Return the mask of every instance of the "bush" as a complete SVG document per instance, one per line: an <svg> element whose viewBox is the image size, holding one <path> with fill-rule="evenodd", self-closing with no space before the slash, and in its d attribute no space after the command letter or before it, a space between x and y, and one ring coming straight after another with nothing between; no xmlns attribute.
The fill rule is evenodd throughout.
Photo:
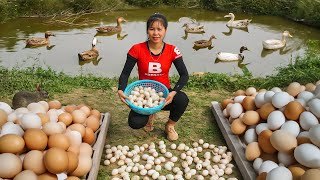
<svg viewBox="0 0 320 180"><path fill-rule="evenodd" d="M125 1L131 5L143 7L149 7L158 6L164 3L163 2L162 0L127 0Z"/></svg>

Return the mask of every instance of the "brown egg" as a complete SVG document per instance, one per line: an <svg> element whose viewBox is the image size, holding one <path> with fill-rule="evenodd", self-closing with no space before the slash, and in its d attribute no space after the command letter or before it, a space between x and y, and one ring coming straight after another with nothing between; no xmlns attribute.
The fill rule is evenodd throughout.
<svg viewBox="0 0 320 180"><path fill-rule="evenodd" d="M18 156L11 153L1 153L0 156L0 178L8 179L13 178L19 173L21 172L22 168L22 164L21 160Z"/></svg>
<svg viewBox="0 0 320 180"><path fill-rule="evenodd" d="M267 153L271 154L276 152L277 151L272 145L270 141L270 138L272 134L272 131L270 130L265 130L261 132L258 136L258 141L259 145L264 152Z"/></svg>
<svg viewBox="0 0 320 180"><path fill-rule="evenodd" d="M97 131L100 126L100 122L98 118L95 116L92 115L88 117L85 122L86 126L92 129L94 132Z"/></svg>
<svg viewBox="0 0 320 180"><path fill-rule="evenodd" d="M318 169L311 169L307 170L301 177L301 180L318 180L320 176L320 170Z"/></svg>
<svg viewBox="0 0 320 180"><path fill-rule="evenodd" d="M77 107L76 105L67 105L64 109L66 112L71 113L78 108Z"/></svg>
<svg viewBox="0 0 320 180"><path fill-rule="evenodd" d="M277 152L272 154L270 154L262 152L260 156L260 158L264 161L269 160L274 162L278 164L279 163L277 155L278 153Z"/></svg>
<svg viewBox="0 0 320 180"><path fill-rule="evenodd" d="M71 113L73 118L73 123L77 123L81 124L84 123L87 117L85 113L81 110L75 110Z"/></svg>
<svg viewBox="0 0 320 180"><path fill-rule="evenodd" d="M89 105L83 104L79 104L77 107L77 109L79 109L83 107L83 106L87 106L91 111L91 107Z"/></svg>
<svg viewBox="0 0 320 180"><path fill-rule="evenodd" d="M44 173L38 176L38 180L58 180L57 175L56 174L52 174L52 173L47 172L45 173Z"/></svg>
<svg viewBox="0 0 320 180"><path fill-rule="evenodd" d="M48 102L49 106L49 109L60 109L62 105L61 105L60 101L56 100L53 100Z"/></svg>
<svg viewBox="0 0 320 180"><path fill-rule="evenodd" d="M63 172L67 170L68 166L68 157L67 152L59 148L54 147L47 150L47 151L44 156L44 164L48 171L54 174L58 174Z"/></svg>
<svg viewBox="0 0 320 180"><path fill-rule="evenodd" d="M87 118L89 116L91 111L89 107L87 106L82 106L82 107L78 109L82 111L86 114Z"/></svg>
<svg viewBox="0 0 320 180"><path fill-rule="evenodd" d="M266 89L261 89L257 92L266 92L268 90Z"/></svg>
<svg viewBox="0 0 320 180"><path fill-rule="evenodd" d="M303 85L301 85L300 88L300 92L306 91L306 87Z"/></svg>
<svg viewBox="0 0 320 180"><path fill-rule="evenodd" d="M244 90L237 90L234 94L234 96L245 95L246 95Z"/></svg>
<svg viewBox="0 0 320 180"><path fill-rule="evenodd" d="M86 133L85 131L85 136L83 138L83 142L87 143L91 145L95 142L96 138L94 133L92 129L87 127L85 129Z"/></svg>
<svg viewBox="0 0 320 180"><path fill-rule="evenodd" d="M6 134L0 137L0 153L10 153L14 154L22 152L25 146L25 142L23 138L21 136L14 134Z"/></svg>
<svg viewBox="0 0 320 180"><path fill-rule="evenodd" d="M41 151L45 149L47 145L48 139L47 135L40 129L32 128L28 129L27 129L24 134L24 139L27 147L31 150L39 150Z"/></svg>
<svg viewBox="0 0 320 180"><path fill-rule="evenodd" d="M81 137L84 137L86 132L85 130L85 126L81 124L76 123L71 125L66 129L70 130L77 131L81 134Z"/></svg>
<svg viewBox="0 0 320 180"><path fill-rule="evenodd" d="M268 116L271 112L275 111L277 109L270 103L264 103L266 104L262 105L259 111L259 114L262 120L267 120Z"/></svg>
<svg viewBox="0 0 320 180"><path fill-rule="evenodd" d="M75 154L77 156L78 156L80 152L80 148L77 146L70 146L67 151L67 152L71 152Z"/></svg>
<svg viewBox="0 0 320 180"><path fill-rule="evenodd" d="M85 156L79 156L79 162L77 167L76 170L69 174L71 175L80 177L86 175L90 170L92 166L92 162L93 164L91 157Z"/></svg>
<svg viewBox="0 0 320 180"><path fill-rule="evenodd" d="M309 83L305 85L306 89L306 91L313 92L316 88L316 87L313 83Z"/></svg>
<svg viewBox="0 0 320 180"><path fill-rule="evenodd" d="M260 117L258 113L259 112L248 110L250 111L246 111L243 116L241 120L247 125L255 125L260 121Z"/></svg>
<svg viewBox="0 0 320 180"><path fill-rule="evenodd" d="M39 175L40 174L42 174L46 172L46 169L44 165L43 159L44 155L43 152L42 152L38 150L32 150L28 152L27 152L25 156L24 155L23 164L23 168L27 170L30 170Z"/></svg>
<svg viewBox="0 0 320 180"><path fill-rule="evenodd" d="M45 113L38 113L36 114L40 117L42 125L43 125L50 121L49 117L50 116Z"/></svg>
<svg viewBox="0 0 320 180"><path fill-rule="evenodd" d="M90 111L90 115L94 115L96 117L100 120L101 119L101 115L100 111L99 111L95 109L94 109Z"/></svg>
<svg viewBox="0 0 320 180"><path fill-rule="evenodd" d="M81 143L79 150L80 148L80 155L85 155L91 157L93 153L93 149L92 149L91 145L90 145L87 143Z"/></svg>
<svg viewBox="0 0 320 180"><path fill-rule="evenodd" d="M61 122L62 122L67 126L69 126L72 122L73 121L72 116L70 113L66 112L65 113L61 113L58 117L58 121Z"/></svg>
<svg viewBox="0 0 320 180"><path fill-rule="evenodd" d="M76 169L78 165L78 159L79 161L78 157L79 156L74 153L72 152L67 152L68 158L68 166L67 171L66 169L67 174L72 172Z"/></svg>
<svg viewBox="0 0 320 180"><path fill-rule="evenodd" d="M300 89L301 87L300 83L296 82L292 82L292 84L291 82L287 88L287 90L288 94L289 94L294 97L295 97L300 93Z"/></svg>
<svg viewBox="0 0 320 180"><path fill-rule="evenodd" d="M246 148L245 153L246 158L248 161L252 161L259 157L261 155L261 151L258 143L257 142L253 142L249 144L248 144Z"/></svg>
<svg viewBox="0 0 320 180"><path fill-rule="evenodd" d="M244 133L246 129L246 125L239 119L235 119L232 123L231 125L231 129L232 133L236 134L237 135L243 134Z"/></svg>
<svg viewBox="0 0 320 180"><path fill-rule="evenodd" d="M66 180L80 180L78 177L74 176L69 176L69 178L68 176Z"/></svg>
<svg viewBox="0 0 320 180"><path fill-rule="evenodd" d="M70 147L70 143L68 138L63 134L54 134L49 136L48 144L48 148L50 148L55 147L60 148L64 150L66 150Z"/></svg>
<svg viewBox="0 0 320 180"><path fill-rule="evenodd" d="M306 143L312 144L311 140L310 139L310 138L303 136L298 136L297 139L298 145L300 145Z"/></svg>
<svg viewBox="0 0 320 180"><path fill-rule="evenodd" d="M0 130L2 126L2 125L6 123L8 118L8 116L6 112L7 111L5 111L1 109L0 110Z"/></svg>
<svg viewBox="0 0 320 180"><path fill-rule="evenodd" d="M25 170L21 172L15 176L13 180L36 180L38 179L37 176L33 171L29 170Z"/></svg>
<svg viewBox="0 0 320 180"><path fill-rule="evenodd" d="M265 172L263 172L257 176L256 180L266 180L267 173Z"/></svg>
<svg viewBox="0 0 320 180"><path fill-rule="evenodd" d="M270 138L270 141L273 147L277 150L281 152L288 153L293 153L293 151L297 146L297 140L295 136L291 133L287 132L283 130L278 130L273 132Z"/></svg>
<svg viewBox="0 0 320 180"><path fill-rule="evenodd" d="M293 166L289 166L288 168L291 172L293 177L293 180L300 180L301 176L305 173L305 169L296 165L291 165Z"/></svg>
<svg viewBox="0 0 320 180"><path fill-rule="evenodd" d="M257 108L255 104L255 97L251 96L248 96L244 98L241 104L242 105L244 109L248 111L249 110L256 110Z"/></svg>
<svg viewBox="0 0 320 180"><path fill-rule="evenodd" d="M231 99L224 99L221 103L223 109L225 109L229 103L231 103L235 102Z"/></svg>
<svg viewBox="0 0 320 180"><path fill-rule="evenodd" d="M288 103L285 107L284 114L287 119L294 120L298 120L300 116L301 113L305 111L304 107L298 102L296 101L292 101Z"/></svg>

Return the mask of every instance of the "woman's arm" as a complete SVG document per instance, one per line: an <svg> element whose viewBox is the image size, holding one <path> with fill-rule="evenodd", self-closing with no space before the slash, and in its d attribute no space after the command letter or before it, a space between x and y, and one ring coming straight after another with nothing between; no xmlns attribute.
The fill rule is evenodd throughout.
<svg viewBox="0 0 320 180"><path fill-rule="evenodd" d="M179 91L186 85L189 78L189 75L187 69L185 65L182 57L179 58L173 61L173 63L175 66L180 76L180 77L177 83L176 83L174 88L172 89L177 92L178 91Z"/></svg>
<svg viewBox="0 0 320 180"><path fill-rule="evenodd" d="M119 90L120 90L124 91L127 85L129 76L130 76L131 72L135 65L137 61L137 60L128 54L127 57L127 59L121 74L119 78L118 89Z"/></svg>

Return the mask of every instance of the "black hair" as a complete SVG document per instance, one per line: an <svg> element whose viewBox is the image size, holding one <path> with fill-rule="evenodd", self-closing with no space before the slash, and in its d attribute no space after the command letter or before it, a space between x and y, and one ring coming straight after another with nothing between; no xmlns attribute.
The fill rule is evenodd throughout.
<svg viewBox="0 0 320 180"><path fill-rule="evenodd" d="M148 18L147 23L147 31L149 27L156 21L160 21L166 30L168 26L168 22L165 16L159 13L156 13L152 15Z"/></svg>

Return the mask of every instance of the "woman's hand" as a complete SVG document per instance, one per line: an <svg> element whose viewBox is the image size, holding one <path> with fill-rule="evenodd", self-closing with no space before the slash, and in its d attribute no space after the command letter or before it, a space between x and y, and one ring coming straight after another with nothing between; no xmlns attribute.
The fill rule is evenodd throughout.
<svg viewBox="0 0 320 180"><path fill-rule="evenodd" d="M165 100L165 104L164 107L172 102L173 99L177 92L175 91L171 91L168 95Z"/></svg>
<svg viewBox="0 0 320 180"><path fill-rule="evenodd" d="M122 102L124 103L128 106L130 105L124 100L129 98L124 94L124 92L122 90L118 90L118 95Z"/></svg>

